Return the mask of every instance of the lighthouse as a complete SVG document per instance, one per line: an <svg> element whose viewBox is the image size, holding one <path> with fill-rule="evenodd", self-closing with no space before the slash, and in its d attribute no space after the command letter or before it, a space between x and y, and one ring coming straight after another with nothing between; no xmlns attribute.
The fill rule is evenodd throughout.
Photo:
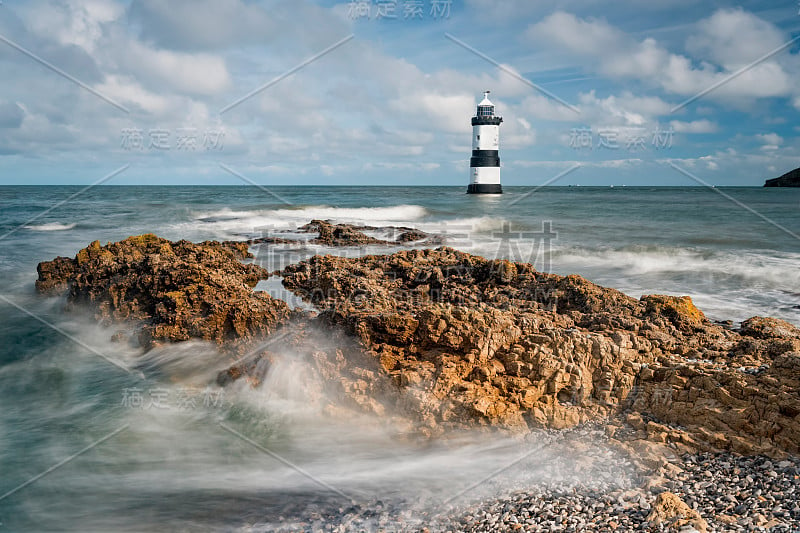
<svg viewBox="0 0 800 533"><path fill-rule="evenodd" d="M499 126L503 121L502 117L495 116L495 108L488 96L490 91L486 90L482 101L478 104L476 114L471 120L473 129L472 136L472 156L470 160L470 182L466 193L483 194L498 194L502 193L500 178L499 137Z"/></svg>

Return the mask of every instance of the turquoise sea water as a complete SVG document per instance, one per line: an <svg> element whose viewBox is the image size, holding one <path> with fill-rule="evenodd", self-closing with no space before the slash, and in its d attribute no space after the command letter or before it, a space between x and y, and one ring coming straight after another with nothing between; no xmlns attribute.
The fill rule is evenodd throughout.
<svg viewBox="0 0 800 533"><path fill-rule="evenodd" d="M482 255L534 262L537 268L561 274L576 273L636 297L649 293L688 294L711 319L739 321L754 315L776 316L800 325L800 189L728 188L508 188L503 196L471 196L460 187L276 187L264 190L253 187L97 187L82 192L80 187L0 187L0 512L0 531L49 530L264 529L308 514L309 507L340 506L339 495L219 426L223 423L345 493L405 501L469 483L514 456L517 443L466 436L441 446L401 442L386 421L330 417L318 383L300 358L287 353L258 390L241 385L221 391L213 378L224 365L213 346L188 342L144 355L135 347L109 341L115 330L97 325L88 311L63 312L63 301L34 294L37 262L75 253L93 240L112 241L148 231L173 240L239 239L290 230L316 218L378 226L411 226L446 235L449 245ZM272 267L317 252L360 254L365 250L302 247L279 256L258 253L258 260ZM137 367L131 375L108 363L98 353Z"/></svg>

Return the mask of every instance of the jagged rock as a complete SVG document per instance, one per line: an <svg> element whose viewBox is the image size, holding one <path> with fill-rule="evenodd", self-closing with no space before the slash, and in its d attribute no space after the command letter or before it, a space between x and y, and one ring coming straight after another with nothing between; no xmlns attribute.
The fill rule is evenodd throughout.
<svg viewBox="0 0 800 533"><path fill-rule="evenodd" d="M390 242L374 238L365 234L354 226L347 224L331 224L330 222L319 220L312 220L311 222L301 227L300 230L308 232L319 232L318 236L310 241L311 243L332 246L354 246L386 244L390 244Z"/></svg>
<svg viewBox="0 0 800 533"><path fill-rule="evenodd" d="M648 516L647 521L652 525L661 527L673 531L685 531L687 526L693 528L701 533L705 533L708 528L708 524L695 509L692 509L675 494L671 492L662 492L657 497Z"/></svg>
<svg viewBox="0 0 800 533"><path fill-rule="evenodd" d="M221 243L212 241L196 244L186 241L171 242L151 234L145 234L102 246L97 240L78 252L74 259L58 257L54 261L39 263L36 288L42 292L66 291L68 304L89 304L103 321L122 320L141 322L139 338L143 345L150 346L157 341L176 341L198 338L215 341L219 343L269 334L289 316L288 305L264 293L252 291L252 287L261 279L268 277L268 273L258 265L240 263L249 255L246 243Z"/></svg>
<svg viewBox="0 0 800 533"><path fill-rule="evenodd" d="M401 243L412 242L422 240L428 238L428 234L422 231L415 229L409 229L404 231L398 236L397 241Z"/></svg>
<svg viewBox="0 0 800 533"><path fill-rule="evenodd" d="M693 303L690 297L686 296L646 295L641 298L641 301L645 303L647 313L665 316L679 329L683 331L691 331L696 328L701 328L706 320L705 316Z"/></svg>
<svg viewBox="0 0 800 533"><path fill-rule="evenodd" d="M65 291L67 288L68 281L75 273L76 267L75 260L65 257L56 257L54 260L40 263L37 267L38 278L35 284L37 290L42 293L56 294Z"/></svg>
<svg viewBox="0 0 800 533"><path fill-rule="evenodd" d="M632 410L662 421L649 432L642 428L643 439L679 441L682 446L729 449L745 453L797 453L800 440L800 421L796 420L800 386L795 340L782 329L770 329L779 336L756 340L708 321L687 297L652 295L636 300L612 289L603 288L577 276L557 276L535 271L531 265L486 259L447 248L409 251L353 259L319 255L283 270L284 285L321 309L318 320L343 327L356 337L400 389L407 390L402 407L433 428L438 426L483 425L522 429L533 426L562 428ZM743 362L759 370L742 372ZM683 432L662 424L684 427Z"/></svg>
<svg viewBox="0 0 800 533"><path fill-rule="evenodd" d="M438 242L442 240L441 236L429 234L414 228L389 226L385 227L365 226L359 226L348 224L333 224L327 221L316 219L299 228L300 231L311 233L317 232L319 236L309 241L310 243L336 247L374 245L391 245L411 243L425 239L433 240ZM397 235L396 240L383 240L368 236L362 232L375 230L388 231Z"/></svg>
<svg viewBox="0 0 800 533"><path fill-rule="evenodd" d="M756 316L746 320L741 325L740 331L741 335L762 339L787 338L800 339L800 329L789 323L783 320L772 318Z"/></svg>
<svg viewBox="0 0 800 533"><path fill-rule="evenodd" d="M601 287L578 276L559 276L536 271L530 264L488 259L447 248L406 250L389 255L352 258L318 255L283 270L283 285L319 308L318 315L295 315L298 330L285 343L294 346L304 337L302 324L320 325L326 336L303 348L319 374L349 404L377 413L400 413L415 420L425 434L451 427L566 428L588 421L627 414L636 438L675 445L679 449L719 449L775 455L800 453L800 330L783 321L758 317L745 321L739 332L708 321L687 297L652 295L637 300L615 290ZM102 246L96 241L70 259L61 257L39 265L37 287L43 293L66 291L68 304L89 304L103 321L134 321L141 324L139 338L143 344L199 338L241 347L287 323L291 314L285 304L251 288L268 273L256 265L240 263L248 256L247 243L171 242L149 234ZM255 386L270 363L271 352L265 349L220 375L220 383L247 376Z"/></svg>

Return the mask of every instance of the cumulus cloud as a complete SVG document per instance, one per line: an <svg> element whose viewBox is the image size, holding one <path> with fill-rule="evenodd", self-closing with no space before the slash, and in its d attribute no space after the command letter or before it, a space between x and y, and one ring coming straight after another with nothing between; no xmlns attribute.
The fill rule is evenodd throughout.
<svg viewBox="0 0 800 533"><path fill-rule="evenodd" d="M720 103L743 102L758 131L778 131L756 138L752 128L735 140L742 152L752 151L763 159L748 159L746 165L779 164L778 159L795 152L793 134L762 117L782 117L790 131L800 104L797 55L786 51L727 83L678 115L670 113L675 104L729 75L785 38L781 29L742 9L709 10L701 21L679 31L680 39L632 34L622 13L634 0L617 10L590 0L507 1L470 0L446 22L456 36L504 63L501 69L444 40L426 24L357 23L347 19L346 3L320 5L310 0L255 2L244 0L176 0L167 5L153 0L37 0L4 9L0 32L129 109L127 114L9 47L0 46L0 63L8 82L0 95L0 154L19 154L86 161L120 153L120 131L127 128L191 128L225 130L225 150L214 154L244 172L350 177L353 172L419 172L464 177L470 150L470 119L483 90L488 89L504 121L501 131L502 161L551 161L559 156L576 157L568 145L572 127L617 131L620 146L632 135L649 135L664 123L680 134L706 133L722 143ZM223 114L219 110L351 33L357 37ZM626 170L653 156L651 151L612 161L591 161L604 155L594 150L583 163ZM174 152L138 154L145 164L169 169L176 157L189 157ZM579 114L519 79L529 79L550 90L547 79L559 85L553 91L580 110ZM730 170L722 156L704 160L688 155L701 168ZM784 97L785 110L769 107L772 96ZM669 6L652 4L636 9L669 12ZM565 55L579 64L564 69ZM613 22L590 16L600 11ZM198 168L196 174L213 175L207 168ZM246 154L249 165L236 160ZM505 24L490 28L489 20ZM470 33L477 23L482 31Z"/></svg>
<svg viewBox="0 0 800 533"><path fill-rule="evenodd" d="M276 24L261 6L247 4L238 0L173 0L169 2L163 2L156 0L133 0L129 9L131 20L138 28L144 40L172 49L213 49L239 44L246 44L266 41L276 30Z"/></svg>
<svg viewBox="0 0 800 533"><path fill-rule="evenodd" d="M675 120L670 121L670 126L676 133L712 133L716 132L718 128L716 123L706 119L702 119L700 120L687 122Z"/></svg>
<svg viewBox="0 0 800 533"><path fill-rule="evenodd" d="M690 38L688 48L697 52L699 60L671 52L653 37L637 40L602 19L584 19L570 13L557 12L528 27L526 35L530 42L546 43L573 56L589 59L587 66L607 76L624 79L635 79L647 84L654 84L669 93L690 96L720 83L719 87L707 95L708 98L757 98L788 95L791 87L790 78L786 71L774 58L764 61L735 77L730 76L745 63L753 60L781 43L781 31L754 15L740 11L720 10L698 24L696 35ZM744 46L746 53L741 53Z"/></svg>
<svg viewBox="0 0 800 533"><path fill-rule="evenodd" d="M138 78L147 80L151 86L187 94L209 95L219 93L230 88L231 79L224 59L217 55L205 53L182 53L169 50L157 49L132 39L126 48L126 53L119 58L119 63Z"/></svg>
<svg viewBox="0 0 800 533"><path fill-rule="evenodd" d="M784 44L787 40L781 31L772 24L740 8L733 9L719 9L706 19L700 21L697 26L698 31L687 39L687 49L696 57L702 57L733 70L743 67Z"/></svg>
<svg viewBox="0 0 800 533"><path fill-rule="evenodd" d="M757 134L756 139L761 143L760 150L766 152L773 152L779 150L781 146L784 142L784 139L779 135L775 133L768 133L766 134Z"/></svg>
<svg viewBox="0 0 800 533"><path fill-rule="evenodd" d="M138 31L143 41L168 49L189 51L208 50L221 50L252 45L268 45L292 57L316 52L350 32L350 22L336 10L319 6L308 0L278 0L266 3L257 3L240 0L173 0L166 2L155 0L133 0L128 11L132 24Z"/></svg>
<svg viewBox="0 0 800 533"><path fill-rule="evenodd" d="M765 134L757 134L756 137L757 139L765 144L778 145L783 144L783 138L779 135L775 133L769 133Z"/></svg>

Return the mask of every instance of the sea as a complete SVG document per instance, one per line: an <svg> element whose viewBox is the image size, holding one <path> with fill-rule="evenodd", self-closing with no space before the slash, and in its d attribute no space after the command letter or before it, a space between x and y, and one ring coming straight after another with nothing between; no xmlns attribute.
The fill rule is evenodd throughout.
<svg viewBox="0 0 800 533"><path fill-rule="evenodd" d="M257 531L318 529L359 509L364 530L378 529L385 513L421 524L442 506L465 505L537 483L581 483L610 476L624 486L628 473L604 471L605 459L592 462L578 473L568 468L579 452L552 445L553 433L542 430L523 438L466 431L433 439L419 439L390 413L382 418L349 412L324 394L321 382L301 354L286 346L259 386L241 381L221 389L215 375L229 363L214 346L194 340L149 351L111 338L114 333L131 325L100 325L88 309L65 310L65 299L35 293L36 264L60 256L73 256L92 241L108 242L147 232L174 240L241 240L272 235L304 237L297 229L314 218L370 226L369 234L388 238L408 226L442 236L448 246L486 257L529 262L542 271L578 275L638 298L644 294L689 295L710 320L739 322L755 315L778 317L800 326L800 189L729 187L506 187L503 195L466 195L463 187L124 187L0 186L0 531ZM255 247L253 260L273 270L320 252L354 256L377 252L371 248L328 248L299 241L297 246ZM296 304L275 279L258 287ZM592 456L603 459L615 452L587 442Z"/></svg>

